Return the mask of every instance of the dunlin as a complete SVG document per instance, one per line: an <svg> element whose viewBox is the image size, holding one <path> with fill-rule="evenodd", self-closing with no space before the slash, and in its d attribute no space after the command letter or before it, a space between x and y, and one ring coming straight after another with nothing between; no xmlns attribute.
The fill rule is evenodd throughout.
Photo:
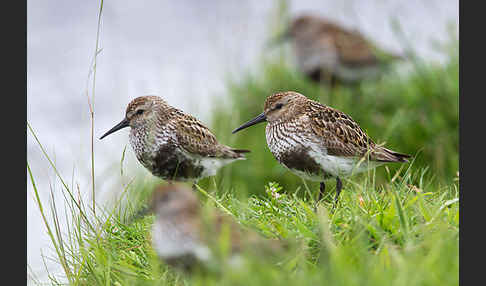
<svg viewBox="0 0 486 286"><path fill-rule="evenodd" d="M180 110L169 105L161 98L156 96L142 96L132 100L128 105L124 119L103 135L101 139L114 132L126 127L130 127L129 142L136 155L138 161L154 175L165 180L173 181L190 181L194 182L202 178L215 175L219 168L233 161L245 159L244 155L248 150L235 149L219 143L210 130L194 117L184 113Z"/></svg>
<svg viewBox="0 0 486 286"><path fill-rule="evenodd" d="M389 63L396 59L401 59L402 57L379 49L361 34L356 31L347 29L337 24L325 19L312 15L303 15L294 19L288 29L278 40L279 42L286 39L291 40L296 57L298 68L306 75L314 81L323 81L329 83L333 86L339 82L347 84L353 84L365 79L376 78L384 72Z"/></svg>
<svg viewBox="0 0 486 286"><path fill-rule="evenodd" d="M188 270L197 265L204 267L210 261L214 261L222 253L218 253L218 244L223 238L229 242L228 253L223 253L235 267L238 263L242 251L251 251L251 249L268 250L272 253L280 249L280 241L265 239L253 231L240 227L237 222L228 215L222 213L211 209L203 209L195 193L190 189L181 185L172 184L165 186L157 186L153 193L149 209L155 214L155 220L152 229L152 244L160 258L170 265Z"/></svg>
<svg viewBox="0 0 486 286"><path fill-rule="evenodd" d="M336 177L336 190L335 201L337 202L342 186L341 178L373 168L387 162L408 162L409 155L401 154L376 144L372 140L351 117L338 110L309 99L303 95L292 91L272 94L265 101L263 113L234 130L234 133L260 122L267 121L266 132L267 145L276 159L283 165L302 178L314 181L320 181L320 191L319 200L321 199L325 188L325 180Z"/></svg>

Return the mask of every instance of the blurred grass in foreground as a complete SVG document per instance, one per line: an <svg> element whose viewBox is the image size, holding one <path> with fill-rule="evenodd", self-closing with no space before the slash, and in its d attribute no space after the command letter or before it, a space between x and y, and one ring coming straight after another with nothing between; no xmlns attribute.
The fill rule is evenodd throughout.
<svg viewBox="0 0 486 286"><path fill-rule="evenodd" d="M276 262L265 257L243 253L243 263L241 268L233 268L222 260L211 261L207 271L201 269L190 275L174 270L158 259L151 245L150 229L154 217L151 215L131 221L143 198L147 197L159 180L138 179L126 189L123 196L112 207L98 208L96 219L89 216L91 210L74 196L70 200L71 189L63 189L70 212L70 229L60 231L58 222L56 206L51 204L50 209L53 216L44 220L53 234L51 238L59 256L54 259L62 263L65 276L48 275L53 286L67 282L71 285L457 285L459 261L459 208L457 183L428 192L424 189L428 182L424 178L424 171L414 171L410 169L393 175L395 179L378 192L374 188L375 183L374 176L366 176L360 184L352 183L348 192L343 192L339 207L333 212L329 203L321 203L315 213L313 200L303 199L294 193L288 193L279 184L271 182L261 187L266 191L261 195L253 195L246 201L237 199L234 192L220 191L210 193L218 203L202 193L197 193L207 211L216 211L219 203L232 213L235 219L245 226L256 230L264 236L297 242L288 250L282 253L282 258ZM217 247L228 243L228 237L216 237L213 242ZM29 168L29 173L36 192L34 176ZM422 181L420 185L411 185L415 181ZM43 209L39 199L38 205Z"/></svg>

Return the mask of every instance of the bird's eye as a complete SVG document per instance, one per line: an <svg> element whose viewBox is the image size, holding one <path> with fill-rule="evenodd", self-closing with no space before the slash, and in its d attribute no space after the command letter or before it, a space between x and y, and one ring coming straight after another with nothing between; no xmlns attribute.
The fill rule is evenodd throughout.
<svg viewBox="0 0 486 286"><path fill-rule="evenodd" d="M284 106L282 105L284 104L280 103L276 105L275 109L280 109Z"/></svg>
<svg viewBox="0 0 486 286"><path fill-rule="evenodd" d="M138 109L140 110L137 110L136 114L139 115L140 115L145 111L142 109Z"/></svg>

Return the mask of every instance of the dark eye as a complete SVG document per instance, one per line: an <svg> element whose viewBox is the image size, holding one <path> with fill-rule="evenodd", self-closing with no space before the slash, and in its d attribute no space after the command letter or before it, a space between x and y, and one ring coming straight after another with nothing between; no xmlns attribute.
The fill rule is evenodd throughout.
<svg viewBox="0 0 486 286"><path fill-rule="evenodd" d="M145 111L142 109L138 109L140 110L137 110L136 114L139 115L143 113Z"/></svg>
<svg viewBox="0 0 486 286"><path fill-rule="evenodd" d="M284 104L280 103L276 105L275 109L281 109L283 105Z"/></svg>

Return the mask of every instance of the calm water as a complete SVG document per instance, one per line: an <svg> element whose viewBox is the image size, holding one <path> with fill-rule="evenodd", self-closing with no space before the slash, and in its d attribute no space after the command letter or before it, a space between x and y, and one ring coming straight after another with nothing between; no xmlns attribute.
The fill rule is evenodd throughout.
<svg viewBox="0 0 486 286"><path fill-rule="evenodd" d="M231 0L191 1L119 1L105 1L103 14L100 45L103 50L98 57L96 81L95 110L95 137L98 137L123 118L126 105L133 98L141 95L154 94L162 96L171 104L193 114L204 122L209 122L209 100L225 97L224 78L230 75L236 78L245 71L258 69L257 62L270 32L268 28L275 14L274 1L243 1ZM95 1L28 0L27 100L27 118L68 184L78 185L84 199L90 199L90 119L86 92L89 68L94 51L99 3ZM311 11L335 20L348 27L358 29L389 50L401 51L399 40L390 27L390 19L395 18L402 24L406 36L420 55L430 60L439 61L444 60L430 42L447 40L446 27L448 23L454 24L456 33L458 29L458 1L409 1L358 1L308 1L298 0L290 3L291 15ZM128 128L99 141L95 138L95 153L96 186L102 201L127 178L120 178L119 170L106 169L119 161L127 140ZM31 183L28 179L27 221L28 263L36 277L44 281L46 277L40 254L54 255L34 201ZM54 199L63 218L63 199L60 185L32 136L28 133L28 158L44 203L48 202L50 189L54 189ZM129 148L125 162L128 171L143 171ZM49 269L56 274L60 269L56 264L48 263Z"/></svg>

